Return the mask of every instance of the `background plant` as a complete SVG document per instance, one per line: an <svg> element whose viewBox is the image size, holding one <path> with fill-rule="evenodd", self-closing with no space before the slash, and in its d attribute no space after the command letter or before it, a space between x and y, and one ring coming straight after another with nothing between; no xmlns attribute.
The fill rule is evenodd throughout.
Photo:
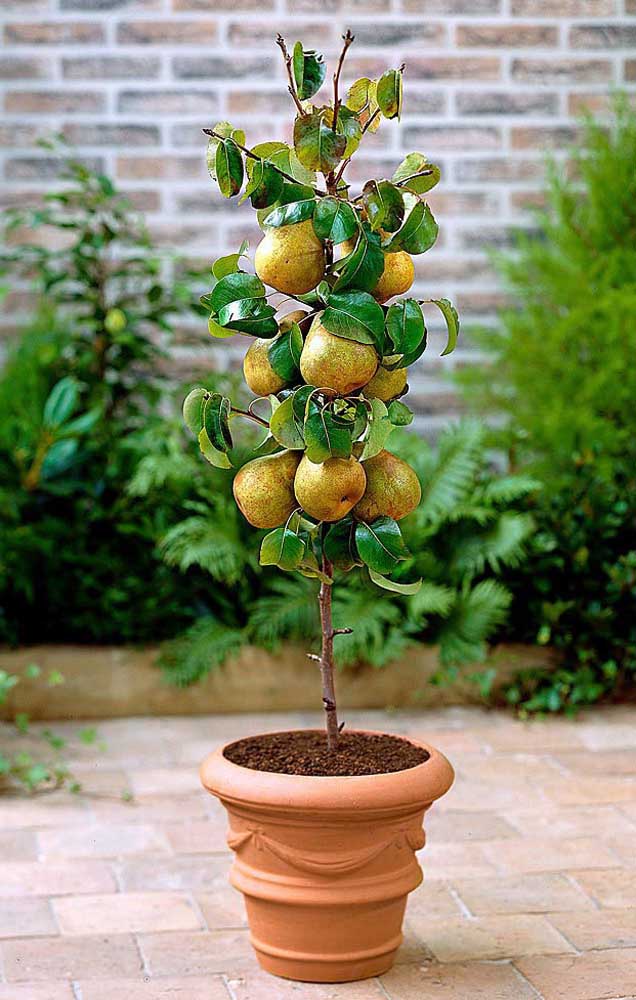
<svg viewBox="0 0 636 1000"><path fill-rule="evenodd" d="M636 454L635 367L630 361L636 350L636 173L636 115L623 96L616 97L611 123L585 120L579 146L572 152L572 166L550 164L547 176L547 209L537 215L537 235L519 238L515 254L496 258L515 303L502 313L499 329L476 335L487 356L487 365L459 377L472 404L497 416L498 427L490 437L507 451L513 467L528 467L543 479L547 486L527 503L537 525L527 562L505 578L515 594L508 635L554 645L562 656L559 670L524 673L508 692L510 701L529 711L573 708L633 689L635 665L633 618L636 502L634 471Z"/></svg>

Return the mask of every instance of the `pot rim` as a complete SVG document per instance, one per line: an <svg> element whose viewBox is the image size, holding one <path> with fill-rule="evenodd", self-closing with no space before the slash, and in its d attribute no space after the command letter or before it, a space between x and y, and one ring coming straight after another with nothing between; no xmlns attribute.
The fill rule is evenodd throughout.
<svg viewBox="0 0 636 1000"><path fill-rule="evenodd" d="M405 740L429 752L429 758L416 766L399 771L367 775L330 776L326 775L295 775L257 770L234 763L224 756L225 749L238 740L232 740L210 753L200 765L200 778L205 788L222 800L284 809L323 808L349 811L359 808L379 810L432 802L446 793L453 783L455 772L446 757L432 745L420 739L374 730L359 729L350 731L373 735L388 735ZM308 730L276 730L280 733L309 731ZM260 733L248 738L271 735L271 733Z"/></svg>

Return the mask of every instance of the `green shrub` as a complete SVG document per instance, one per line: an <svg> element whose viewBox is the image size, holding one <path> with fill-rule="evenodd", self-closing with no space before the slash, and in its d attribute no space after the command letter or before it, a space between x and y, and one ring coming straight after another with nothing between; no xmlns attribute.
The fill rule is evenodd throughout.
<svg viewBox="0 0 636 1000"><path fill-rule="evenodd" d="M516 253L496 260L515 304L502 312L499 329L478 333L476 339L488 354L487 365L459 377L472 404L498 418L493 440L508 451L513 467L524 467L539 474L546 487L527 504L537 525L527 562L504 577L514 594L511 622L505 635L554 645L562 657L557 670L524 673L507 694L524 711L565 710L633 690L636 667L636 627L634 623L636 544L636 364L636 170L636 112L617 96L612 127L587 119L572 168L549 166L546 211L538 216L538 234L519 238Z"/></svg>

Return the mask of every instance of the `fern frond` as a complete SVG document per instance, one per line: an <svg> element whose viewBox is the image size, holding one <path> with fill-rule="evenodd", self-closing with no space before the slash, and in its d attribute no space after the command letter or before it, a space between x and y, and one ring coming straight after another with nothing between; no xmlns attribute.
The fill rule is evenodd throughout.
<svg viewBox="0 0 636 1000"><path fill-rule="evenodd" d="M344 666L361 663L369 663L375 666L382 666L397 656L396 650L403 651L411 642L408 636L397 628L403 614L394 599L372 596L366 587L334 588L333 603L333 618L335 628L349 627L353 629L352 634L337 637L335 651L336 660L339 665Z"/></svg>
<svg viewBox="0 0 636 1000"><path fill-rule="evenodd" d="M500 504L509 504L520 500L542 488L542 483L538 480L527 475L515 474L493 479L476 489L475 498L491 503Z"/></svg>
<svg viewBox="0 0 636 1000"><path fill-rule="evenodd" d="M425 624L426 616L431 615L438 615L444 618L449 614L456 598L456 590L451 587L438 584L428 581L424 581L418 593L407 599L408 618L413 624L421 626Z"/></svg>
<svg viewBox="0 0 636 1000"><path fill-rule="evenodd" d="M181 636L164 644L161 649L158 662L169 682L179 687L185 687L202 679L214 669L221 667L230 656L237 654L247 640L243 630L229 627L211 617L206 617L199 620Z"/></svg>
<svg viewBox="0 0 636 1000"><path fill-rule="evenodd" d="M141 497L146 496L152 492L163 488L167 485L180 484L191 479L193 470L190 456L182 450L176 454L149 454L143 457L138 464L134 474L125 489L128 495Z"/></svg>
<svg viewBox="0 0 636 1000"><path fill-rule="evenodd" d="M288 578L273 579L270 585L271 594L265 594L250 608L248 626L248 631L251 641L268 649L274 648L284 639L300 639L310 642L319 634L319 618L317 596L317 586L315 581L298 577Z"/></svg>
<svg viewBox="0 0 636 1000"><path fill-rule="evenodd" d="M465 501L481 461L481 448L484 432L480 424L475 421L464 421L444 433L440 439L437 459L429 475L423 482L422 500L417 514L425 521L433 521L443 519L456 505Z"/></svg>
<svg viewBox="0 0 636 1000"><path fill-rule="evenodd" d="M478 662L485 657L485 641L492 632L505 621L512 596L506 587L494 580L484 580L471 589L466 587L459 595L451 613L443 624L438 634L441 662L446 665Z"/></svg>
<svg viewBox="0 0 636 1000"><path fill-rule="evenodd" d="M236 522L236 517L219 521L212 518L209 513L207 517L197 515L188 518L171 528L161 540L159 544L159 550L166 564L179 567L183 572L195 565L204 569L217 581L233 585L239 581L248 562L249 554L240 536Z"/></svg>
<svg viewBox="0 0 636 1000"><path fill-rule="evenodd" d="M525 554L527 541L534 528L534 522L531 515L512 512L501 513L496 522L487 530L465 535L456 539L449 567L451 574L456 578L471 578L483 573L487 566L496 574L505 566L513 567L519 565Z"/></svg>

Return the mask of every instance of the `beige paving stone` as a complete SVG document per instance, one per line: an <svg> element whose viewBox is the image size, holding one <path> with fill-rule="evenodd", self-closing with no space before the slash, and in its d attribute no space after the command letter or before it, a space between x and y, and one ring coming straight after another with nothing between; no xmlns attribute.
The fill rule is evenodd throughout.
<svg viewBox="0 0 636 1000"><path fill-rule="evenodd" d="M170 846L165 836L153 826L141 824L109 825L101 824L67 830L54 829L41 832L38 836L40 856L43 860L65 858L96 857L114 857L131 854L152 854L170 851Z"/></svg>
<svg viewBox="0 0 636 1000"><path fill-rule="evenodd" d="M473 812L443 811L434 807L425 816L425 826L429 843L442 843L460 841L477 841L519 836L519 831L504 818L496 813L484 812Z"/></svg>
<svg viewBox="0 0 636 1000"><path fill-rule="evenodd" d="M227 819L225 814L222 816L189 822L167 824L163 827L163 832L174 851L180 854L206 854L229 851L226 841Z"/></svg>
<svg viewBox="0 0 636 1000"><path fill-rule="evenodd" d="M97 861L75 861L71 862L40 863L36 862L13 862L0 864L0 896L41 896L104 892L115 891L116 885L112 872L105 862Z"/></svg>
<svg viewBox="0 0 636 1000"><path fill-rule="evenodd" d="M425 879L432 880L448 880L475 875L494 875L496 870L491 861L484 855L481 844L451 843L441 843L431 842L418 855L418 860L423 870Z"/></svg>
<svg viewBox="0 0 636 1000"><path fill-rule="evenodd" d="M636 870L624 870L617 869L602 871L577 871L573 872L574 879L592 898L599 906L606 908L622 908L627 909L636 905Z"/></svg>
<svg viewBox="0 0 636 1000"><path fill-rule="evenodd" d="M630 909L593 911L570 913L555 913L547 915L550 921L579 951L589 951L608 948L636 948L636 906Z"/></svg>
<svg viewBox="0 0 636 1000"><path fill-rule="evenodd" d="M142 799L146 796L165 796L182 795L201 790L197 768L191 768L166 767L167 768L156 768L134 769L128 772L129 782L134 795Z"/></svg>
<svg viewBox="0 0 636 1000"><path fill-rule="evenodd" d="M175 893L150 892L146 893L120 893L101 896L87 896L68 897L52 901L52 907L62 933L71 935L84 934L151 932L201 929L202 923L188 899L184 895Z"/></svg>
<svg viewBox="0 0 636 1000"><path fill-rule="evenodd" d="M216 891L226 885L231 859L229 854L223 855L186 855L146 857L126 859L116 863L115 867L122 889L126 891L169 891L173 890Z"/></svg>
<svg viewBox="0 0 636 1000"><path fill-rule="evenodd" d="M625 997L636 992L636 950L616 950L611 949L578 956L551 957L547 956L522 958L515 963L545 1000L605 1000L617 997Z"/></svg>
<svg viewBox="0 0 636 1000"><path fill-rule="evenodd" d="M443 799L432 807L442 811L472 811L481 813L485 811L500 813L522 809L540 809L545 802L545 797L540 782L528 780L524 781L516 781L512 784L491 783L484 779L463 777L459 772L455 784Z"/></svg>
<svg viewBox="0 0 636 1000"><path fill-rule="evenodd" d="M241 928L247 926L245 908L242 895L227 883L214 892L196 894L196 901L210 930L234 928Z"/></svg>
<svg viewBox="0 0 636 1000"><path fill-rule="evenodd" d="M340 984L316 984L292 982L271 976L259 970L239 977L231 976L227 977L233 1000L386 1000L386 995L377 981L367 980L363 982Z"/></svg>
<svg viewBox="0 0 636 1000"><path fill-rule="evenodd" d="M114 976L133 977L142 976L143 969L138 951L132 935L112 935L18 939L3 942L0 951L2 957L5 979L9 982L51 982L56 980L91 979L109 978Z"/></svg>
<svg viewBox="0 0 636 1000"><path fill-rule="evenodd" d="M555 758L559 765L565 768L573 774L585 776L592 774L597 775L636 775L636 745L634 748L615 750L596 750L592 753L587 753L560 751Z"/></svg>
<svg viewBox="0 0 636 1000"><path fill-rule="evenodd" d="M150 979L146 976L143 980L125 979L111 979L100 981L80 981L78 985L81 1000L231 1000L230 995L221 977L207 977L199 977Z"/></svg>
<svg viewBox="0 0 636 1000"><path fill-rule="evenodd" d="M588 723L581 725L579 731L581 739L585 747L595 751L636 749L636 730L632 721L621 724L612 713L605 722L602 717L595 719L591 716ZM588 755L592 757L596 755Z"/></svg>
<svg viewBox="0 0 636 1000"><path fill-rule="evenodd" d="M542 786L545 796L552 802L561 806L573 805L636 802L636 779L631 777L578 777L564 776L558 782L550 777Z"/></svg>
<svg viewBox="0 0 636 1000"><path fill-rule="evenodd" d="M497 964L485 962L468 962L456 964L394 967L390 972L380 978L389 1000L463 1000L537 1000L537 994L518 974L510 964Z"/></svg>
<svg viewBox="0 0 636 1000"><path fill-rule="evenodd" d="M420 738L427 742L432 743L439 750L446 755L453 756L460 753L477 755L480 760L483 752L483 741L476 733L459 729L436 729L430 739L427 729L421 725L415 724L406 726L404 733L415 738Z"/></svg>
<svg viewBox="0 0 636 1000"><path fill-rule="evenodd" d="M550 806L538 812L524 810L506 813L505 819L516 829L517 833L527 838L549 838L606 837L623 834L636 837L636 827L624 813L624 806L604 805L574 806L561 808Z"/></svg>
<svg viewBox="0 0 636 1000"><path fill-rule="evenodd" d="M502 872L507 874L548 871L619 867L619 862L615 855L594 837L569 839L545 838L484 842L481 846L485 856Z"/></svg>
<svg viewBox="0 0 636 1000"><path fill-rule="evenodd" d="M543 754L556 750L564 749L569 750L575 747L583 747L581 731L581 724L574 721L558 720L521 722L505 718L503 726L495 728L486 736L485 741L489 748L494 751L528 752L538 754Z"/></svg>
<svg viewBox="0 0 636 1000"><path fill-rule="evenodd" d="M56 792L39 799L32 800L7 797L0 798L0 830L6 830L54 827L68 827L86 822L87 811L80 799L74 800L65 792Z"/></svg>
<svg viewBox="0 0 636 1000"><path fill-rule="evenodd" d="M120 799L86 799L93 821L100 823L128 824L139 823L147 824L164 823L173 823L178 816L181 821L203 819L208 816L206 799L210 797L199 791L190 795L169 797L154 796L144 796L143 800L133 798L130 802Z"/></svg>
<svg viewBox="0 0 636 1000"><path fill-rule="evenodd" d="M243 970L254 970L257 964L246 931L233 930L202 933L170 932L159 934L145 934L138 937L139 947L151 976L196 976L227 972L239 973Z"/></svg>
<svg viewBox="0 0 636 1000"><path fill-rule="evenodd" d="M11 829L0 832L0 858L4 861L26 861L37 860L38 855L37 848L37 839L34 831L18 829Z"/></svg>
<svg viewBox="0 0 636 1000"><path fill-rule="evenodd" d="M425 942L440 962L464 962L470 960L509 959L519 955L548 954L558 954L572 952L573 948L542 915L509 914L477 919L459 919L436 922L430 921L418 928Z"/></svg>
<svg viewBox="0 0 636 1000"><path fill-rule="evenodd" d="M6 897L0 899L0 938L57 934L57 929L48 900L37 898L26 898Z"/></svg>
<svg viewBox="0 0 636 1000"><path fill-rule="evenodd" d="M407 905L407 917L416 917L420 919L429 919L438 920L446 918L455 918L463 914L460 905L451 891L447 883L440 881L430 881L426 878L423 883L413 892L409 895Z"/></svg>
<svg viewBox="0 0 636 1000"><path fill-rule="evenodd" d="M591 900L576 884L560 873L543 873L518 876L457 880L453 884L458 896L471 913L475 915L517 913L544 913L557 910L562 911L596 910Z"/></svg>
<svg viewBox="0 0 636 1000"><path fill-rule="evenodd" d="M42 984L32 982L20 985L15 984L9 985L0 985L0 1000L75 1000L75 995L70 983Z"/></svg>
<svg viewBox="0 0 636 1000"><path fill-rule="evenodd" d="M126 772L121 769L108 770L94 769L89 769L82 772L78 777L83 795L87 797L94 796L109 796L119 800L129 792L130 782Z"/></svg>

